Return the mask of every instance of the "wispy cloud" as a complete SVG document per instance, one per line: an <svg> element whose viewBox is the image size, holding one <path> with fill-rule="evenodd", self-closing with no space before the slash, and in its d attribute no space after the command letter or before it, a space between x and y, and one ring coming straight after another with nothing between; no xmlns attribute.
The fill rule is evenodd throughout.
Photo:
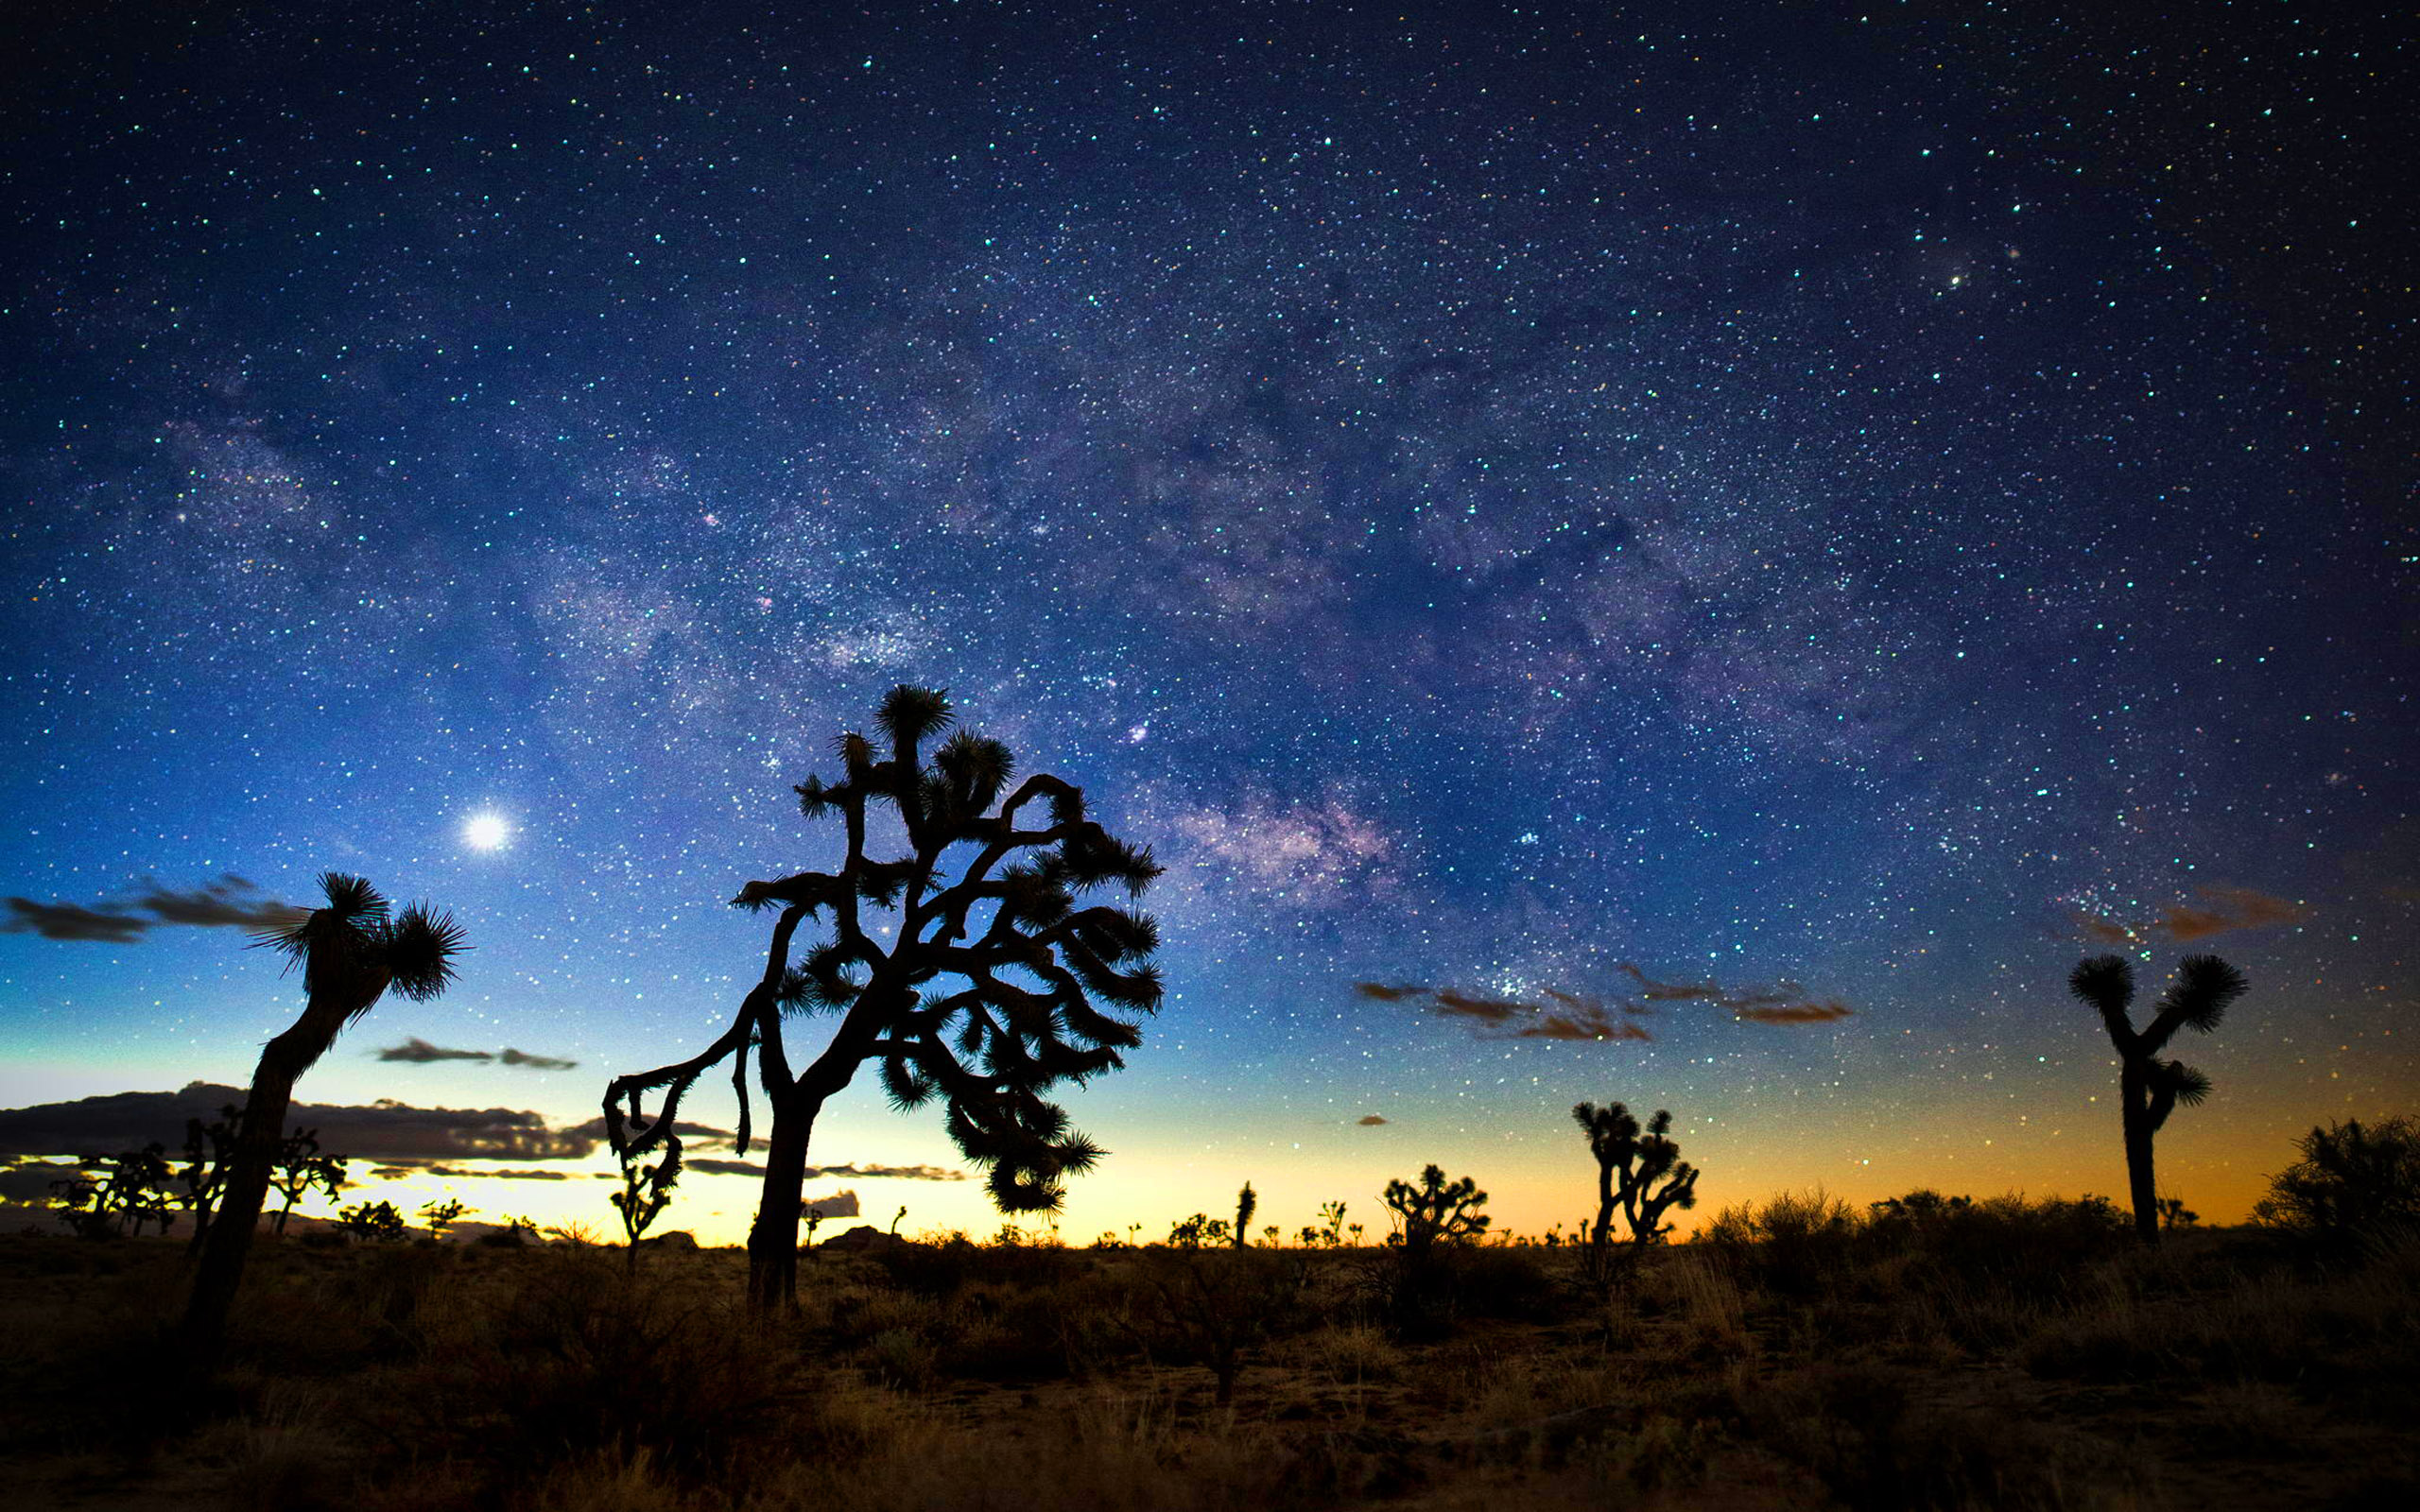
<svg viewBox="0 0 2420 1512"><path fill-rule="evenodd" d="M380 1062L421 1064L453 1061L488 1062L544 1071L575 1070L579 1061L527 1053L511 1047L495 1052L438 1046L416 1037L407 1037L403 1044L379 1049L375 1056Z"/></svg>
<svg viewBox="0 0 2420 1512"><path fill-rule="evenodd" d="M1655 1014L1664 1004L1701 1003L1730 1013L1736 1021L1771 1024L1821 1023L1853 1016L1855 1010L1838 998L1817 999L1801 984L1786 979L1768 986L1727 988L1713 982L1683 984L1659 981L1627 961L1616 968L1639 986L1635 994L1608 998L1546 988L1538 1000L1483 995L1454 988L1363 981L1351 984L1357 996L1383 1003L1413 1002L1434 1015L1469 1022L1481 1038L1599 1042L1652 1040L1652 1034L1637 1020Z"/></svg>
<svg viewBox="0 0 2420 1512"><path fill-rule="evenodd" d="M1383 1116L1374 1113L1363 1116L1357 1121L1357 1125L1366 1127L1386 1125L1392 1122Z"/></svg>
<svg viewBox="0 0 2420 1512"><path fill-rule="evenodd" d="M2173 903L2150 919L2132 923L2079 909L2071 912L2071 922L2085 938L2115 946L2138 945L2154 941L2182 944L2238 930L2300 923L2310 919L2310 910L2302 904L2246 887L2219 884L2198 887L2190 901Z"/></svg>
<svg viewBox="0 0 2420 1512"><path fill-rule="evenodd" d="M947 1182L964 1181L969 1177L961 1171L929 1165L900 1166L851 1164L805 1167L804 1174L805 1179L842 1178L866 1179L899 1179ZM685 1169L701 1174L762 1177L766 1166L755 1160L715 1158L686 1160Z"/></svg>
<svg viewBox="0 0 2420 1512"><path fill-rule="evenodd" d="M7 916L0 919L0 933L25 933L57 940L125 944L137 942L150 930L165 925L267 929L285 927L305 911L259 895L257 887L246 878L231 873L198 887L181 891L146 878L132 898L83 903L60 902L44 902L18 895L0 899Z"/></svg>

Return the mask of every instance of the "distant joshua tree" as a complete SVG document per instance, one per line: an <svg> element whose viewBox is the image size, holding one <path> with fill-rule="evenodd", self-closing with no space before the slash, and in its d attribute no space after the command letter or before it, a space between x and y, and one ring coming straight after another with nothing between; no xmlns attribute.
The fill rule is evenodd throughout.
<svg viewBox="0 0 2420 1512"><path fill-rule="evenodd" d="M968 1160L988 1169L991 1196L1004 1213L1057 1211L1065 1177L1087 1170L1102 1153L1045 1093L1116 1068L1141 1037L1137 1025L1101 1008L1150 1014L1162 998L1152 919L1118 906L1076 907L1076 894L1114 884L1136 899L1161 872L1147 850L1121 843L1088 816L1080 789L1040 773L1009 789L1014 762L1005 745L960 730L925 752L954 717L942 692L901 685L883 699L876 719L885 746L851 731L836 742L841 780L809 779L796 789L805 817L840 816L845 848L838 869L747 883L732 903L777 913L764 970L723 1035L694 1058L614 1080L604 1097L608 1138L623 1159L677 1142L678 1102L706 1070L729 1057L742 1100L738 1147L749 1142L745 1059L752 1048L771 1114L763 1193L750 1238L750 1302L760 1310L794 1304L802 1192L810 1136L821 1109L873 1060L893 1106L908 1109L941 1098L948 1132ZM789 1014L835 1014L839 1022L820 1055L794 1070L785 1040ZM873 854L869 819L890 809L905 849L887 858ZM790 964L791 938L801 922L829 916L833 932ZM650 1122L640 1099L661 1088L665 1104Z"/></svg>
<svg viewBox="0 0 2420 1512"><path fill-rule="evenodd" d="M2131 1198L2138 1235L2147 1246L2159 1244L2160 1211L2153 1169L2153 1137L2178 1105L2198 1106L2210 1091L2208 1077L2181 1062L2158 1057L2180 1026L2206 1033L2218 1027L2227 1007L2248 988L2239 971L2214 954L2185 957L2148 1028L2135 1030L2128 1010L2135 991L2132 968L2124 958L2114 954L2089 958L2077 965L2068 981L2074 996L2098 1009L2121 1062L2120 1111Z"/></svg>
<svg viewBox="0 0 2420 1512"><path fill-rule="evenodd" d="M320 1190L332 1203L350 1184L346 1158L321 1154L316 1129L304 1129L284 1139L269 1182L285 1200L271 1220L273 1233L283 1237L293 1208L315 1188Z"/></svg>
<svg viewBox="0 0 2420 1512"><path fill-rule="evenodd" d="M667 1207L681 1171L681 1151L676 1142L666 1142L662 1157L652 1166L638 1159L625 1157L621 1162L622 1189L608 1195L626 1230L628 1266L635 1272L639 1243L646 1230Z"/></svg>
<svg viewBox="0 0 2420 1512"><path fill-rule="evenodd" d="M1571 1115L1584 1132L1599 1168L1599 1203L1590 1240L1590 1268L1599 1280L1605 1279L1611 1264L1611 1231L1617 1206L1636 1247L1655 1243L1673 1227L1661 1222L1663 1213L1671 1207L1694 1208L1699 1170L1679 1159L1679 1146L1668 1135L1672 1115L1659 1108L1644 1128L1621 1102L1599 1108L1590 1101L1575 1105Z"/></svg>
<svg viewBox="0 0 2420 1512"><path fill-rule="evenodd" d="M195 1233L186 1249L189 1256L199 1254L206 1239L233 1153L242 1110L231 1105L223 1106L220 1118L205 1124L199 1117L188 1118L183 1150L187 1164L177 1174L186 1189L178 1200L195 1215Z"/></svg>
<svg viewBox="0 0 2420 1512"><path fill-rule="evenodd" d="M265 1045L243 1113L218 1209L200 1256L182 1330L195 1367L206 1369L216 1352L284 1140L284 1126L296 1081L331 1045L340 1031L391 990L416 1002L434 999L454 980L453 959L464 949L462 930L451 916L416 903L390 919L389 901L361 878L330 872L320 878L326 903L285 927L263 933L254 943L278 950L302 968L306 1006L298 1021Z"/></svg>
<svg viewBox="0 0 2420 1512"><path fill-rule="evenodd" d="M1385 1205L1400 1216L1404 1225L1401 1238L1406 1256L1416 1260L1425 1256L1438 1244L1477 1236L1488 1228L1492 1218L1476 1211L1487 1203L1488 1197L1467 1176L1448 1183L1441 1167L1431 1164L1424 1168L1419 1187L1399 1179L1391 1180L1381 1195Z"/></svg>
<svg viewBox="0 0 2420 1512"><path fill-rule="evenodd" d="M1247 1181L1238 1193L1233 1237L1234 1248L1242 1249L1249 1246L1249 1227L1257 1206L1257 1196L1251 1183Z"/></svg>

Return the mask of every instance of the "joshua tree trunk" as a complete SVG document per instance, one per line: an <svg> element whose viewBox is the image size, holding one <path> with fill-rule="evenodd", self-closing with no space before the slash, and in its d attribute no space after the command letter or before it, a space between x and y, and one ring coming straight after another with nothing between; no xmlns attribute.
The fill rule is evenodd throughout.
<svg viewBox="0 0 2420 1512"><path fill-rule="evenodd" d="M183 1326L184 1342L195 1368L207 1371L215 1362L282 1144L284 1125L297 1078L326 1051L345 1023L382 995L389 980L382 974L354 985L354 992L339 996L331 992L310 1003L300 1020L265 1045L248 1096L220 1200L199 1257Z"/></svg>
<svg viewBox="0 0 2420 1512"><path fill-rule="evenodd" d="M768 1137L766 1171L758 1209L749 1235L750 1271L748 1297L752 1312L766 1313L796 1306L798 1229L803 1209L803 1188L809 1140L821 1099L803 1108L804 1098L774 1098L771 1127Z"/></svg>
<svg viewBox="0 0 2420 1512"><path fill-rule="evenodd" d="M2160 1241L2153 1150L2154 1127L2150 1106L2151 1094L2146 1068L2130 1058L2121 1068L2121 1110L2123 1138L2131 1197L2138 1235L2144 1244L2156 1246Z"/></svg>
<svg viewBox="0 0 2420 1512"><path fill-rule="evenodd" d="M1602 1280L1609 1266L1612 1225L1616 1209L1616 1199L1613 1183L1614 1171L1612 1165L1599 1163L1599 1205L1597 1219L1591 1231L1589 1263L1591 1274Z"/></svg>

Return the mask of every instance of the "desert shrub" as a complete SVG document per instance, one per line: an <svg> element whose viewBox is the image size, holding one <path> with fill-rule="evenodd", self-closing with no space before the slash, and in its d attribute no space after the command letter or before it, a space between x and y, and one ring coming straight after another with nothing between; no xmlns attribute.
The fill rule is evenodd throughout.
<svg viewBox="0 0 2420 1512"><path fill-rule="evenodd" d="M869 1252L892 1284L928 1297L946 1297L972 1284L1023 1287L1046 1286L1084 1265L1082 1254L1055 1245L977 1245L959 1233L938 1243L908 1243Z"/></svg>
<svg viewBox="0 0 2420 1512"><path fill-rule="evenodd" d="M1155 1246L1134 1253L1127 1273L1131 1280L1122 1300L1129 1326L1151 1352L1198 1364L1212 1372L1218 1405L1230 1403L1237 1375L1251 1351L1278 1336L1299 1331L1309 1323L1288 1267L1280 1255L1268 1250L1195 1248Z"/></svg>
<svg viewBox="0 0 2420 1512"><path fill-rule="evenodd" d="M1936 1318L1968 1346L2003 1343L2026 1330L2042 1308L2072 1295L2098 1267L2133 1254L2129 1221L2104 1197L2033 1202L2009 1195L1979 1202L1961 1201L1931 1207L1884 1208L1867 1221L1858 1245L1866 1292L1902 1311Z"/></svg>
<svg viewBox="0 0 2420 1512"><path fill-rule="evenodd" d="M1464 1316L1511 1318L1544 1322L1563 1315L1564 1294L1549 1275L1540 1251L1523 1247L1495 1246L1457 1246L1440 1250L1435 1257L1443 1283L1451 1293L1455 1314Z"/></svg>
<svg viewBox="0 0 2420 1512"><path fill-rule="evenodd" d="M2254 1220L2329 1256L2343 1257L2396 1228L2420 1228L2420 1119L2400 1115L2365 1126L2358 1119L2313 1129L2296 1143L2302 1158L2272 1178L2270 1193L2255 1205Z"/></svg>
<svg viewBox="0 0 2420 1512"><path fill-rule="evenodd" d="M2035 1376L2095 1382L2227 1380L2278 1384L2394 1420L2420 1410L2420 1243L2377 1246L2359 1266L2336 1269L2314 1281L2284 1266L2196 1290L2162 1291L2157 1274L2113 1267L2094 1291L2043 1324L2024 1344L2020 1358Z"/></svg>
<svg viewBox="0 0 2420 1512"><path fill-rule="evenodd" d="M1746 1203L1723 1210L1698 1239L1726 1262L1740 1280L1794 1300L1814 1297L1846 1274L1853 1257L1858 1223L1844 1202L1819 1190L1805 1194L1782 1194L1758 1206Z"/></svg>
<svg viewBox="0 0 2420 1512"><path fill-rule="evenodd" d="M700 1483L730 1484L736 1473L760 1463L744 1447L769 1424L785 1395L796 1390L795 1365L769 1330L745 1326L729 1308L688 1300L668 1287L631 1280L624 1267L595 1249L530 1253L475 1316L459 1319L445 1349L430 1349L388 1390L361 1404L366 1427L423 1457L477 1459L492 1452L491 1435L509 1430L520 1458L493 1469L503 1479L527 1481L562 1464L609 1452L626 1462L643 1452L667 1474Z"/></svg>
<svg viewBox="0 0 2420 1512"><path fill-rule="evenodd" d="M1965 1508L2059 1509L2102 1505L2136 1492L2117 1454L2084 1440L2026 1424L1998 1414L1962 1412L1922 1400L1912 1376L1876 1365L1822 1366L1775 1380L1746 1395L1740 1408L1758 1443L1809 1469L1840 1502L1858 1512Z"/></svg>

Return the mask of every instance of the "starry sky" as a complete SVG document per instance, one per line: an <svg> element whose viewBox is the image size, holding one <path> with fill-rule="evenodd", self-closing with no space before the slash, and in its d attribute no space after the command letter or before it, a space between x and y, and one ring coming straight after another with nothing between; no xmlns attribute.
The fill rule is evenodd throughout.
<svg viewBox="0 0 2420 1512"><path fill-rule="evenodd" d="M382 1005L302 1084L304 1101L595 1115L605 1079L701 1048L761 967L767 921L725 906L742 882L836 863L790 792L894 683L927 683L1158 857L1167 1004L1128 1070L1072 1095L1077 1123L1115 1153L1069 1196L1070 1237L1224 1208L1247 1177L1287 1231L1433 1160L1491 1190L1499 1227L1570 1226L1594 1198L1574 1101L1669 1108L1709 1211L1781 1190L2121 1193L2111 1050L2063 978L2081 954L2120 949L2153 988L2184 953L2219 951L2254 982L2220 1032L2179 1048L2219 1089L2161 1137L2163 1187L2232 1222L2310 1123L2413 1106L2415 586L2407 42L2301 5L2199 8L2182 27L2031 7L1000 6L55 7L10 16L0 112L0 469L9 495L0 629L0 1106L242 1080L301 994L233 925L334 868L456 911L475 949L442 1000ZM962 1166L933 1115L892 1115L870 1074L822 1118L810 1160L856 1171ZM852 1179L873 1221L993 1228L977 1182ZM754 1200L744 1176L695 1177L666 1224L735 1238ZM610 1215L595 1188L461 1177L475 1208Z"/></svg>

